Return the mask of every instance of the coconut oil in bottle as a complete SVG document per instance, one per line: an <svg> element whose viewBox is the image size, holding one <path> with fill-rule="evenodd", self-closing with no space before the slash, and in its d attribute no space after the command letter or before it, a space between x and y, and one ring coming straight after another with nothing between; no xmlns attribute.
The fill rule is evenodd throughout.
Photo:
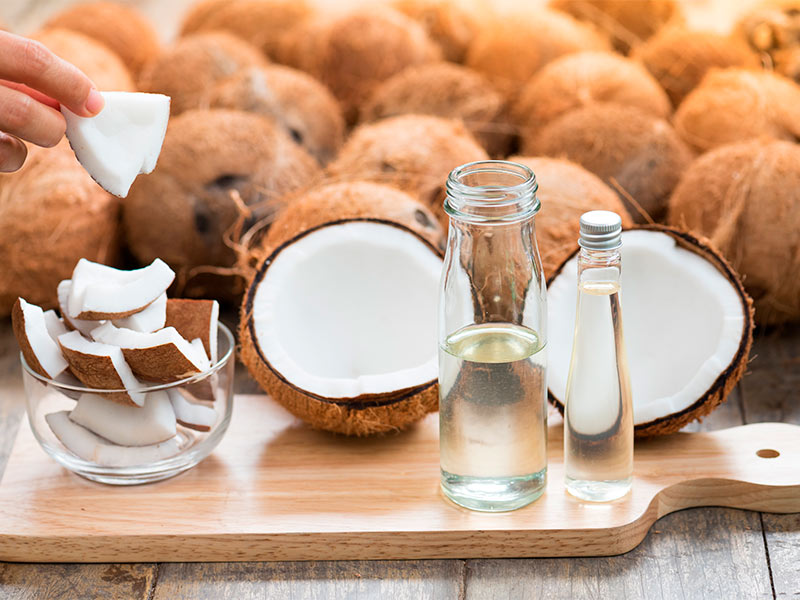
<svg viewBox="0 0 800 600"><path fill-rule="evenodd" d="M618 215L605 211L592 211L581 216L581 248L578 261L578 297L574 340L566 393L564 420L564 458L567 490L576 497L591 501L609 501L623 496L631 488L633 468L633 420L630 384L624 340L620 296L620 268L621 222Z"/></svg>

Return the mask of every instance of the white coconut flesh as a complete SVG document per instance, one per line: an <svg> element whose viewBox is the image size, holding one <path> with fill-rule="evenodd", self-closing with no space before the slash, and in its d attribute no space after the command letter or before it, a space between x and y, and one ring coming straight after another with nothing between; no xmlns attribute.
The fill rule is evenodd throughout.
<svg viewBox="0 0 800 600"><path fill-rule="evenodd" d="M106 321L85 320L79 319L70 316L68 305L69 297L72 284L72 279L60 281L57 287L57 297L60 311L69 327L78 331L86 336L90 336L91 331Z"/></svg>
<svg viewBox="0 0 800 600"><path fill-rule="evenodd" d="M734 360L745 333L746 309L736 288L713 264L701 256L679 246L673 237L662 232L634 230L623 232L621 292L624 336L631 380L635 425L648 423L686 410L702 397ZM577 257L572 257L553 280L548 290L548 385L551 393L559 402L564 403L573 339L577 297Z"/></svg>
<svg viewBox="0 0 800 600"><path fill-rule="evenodd" d="M152 333L164 327L166 322L166 315L167 295L165 291L154 301L144 309L127 317L113 320L113 325L117 327L145 333Z"/></svg>
<svg viewBox="0 0 800 600"><path fill-rule="evenodd" d="M167 391L176 418L179 423L187 427L201 431L209 431L216 421L217 414L215 409L211 407L193 402L189 400L178 390L173 388Z"/></svg>
<svg viewBox="0 0 800 600"><path fill-rule="evenodd" d="M133 182L138 175L152 172L159 156L167 128L170 106L170 97L158 94L120 92L101 92L106 104L97 116L85 118L77 116L65 107L61 109L66 121L66 135L78 160L95 181L108 192L120 197L126 197Z"/></svg>
<svg viewBox="0 0 800 600"><path fill-rule="evenodd" d="M186 340L172 327L165 328L151 333L145 333L123 328L117 328L111 323L106 323L91 332L92 338L97 342L118 347L124 350L133 349L142 350L161 346L172 345L184 356L186 360L194 366L197 372L201 372L210 368L210 363L202 343L198 338L195 343L191 343Z"/></svg>
<svg viewBox="0 0 800 600"><path fill-rule="evenodd" d="M271 368L294 387L323 398L355 398L365 395L390 393L422 385L437 378L436 325L438 285L443 262L425 242L400 227L378 222L348 222L322 227L296 239L281 249L263 274L252 300L252 322L255 342Z"/></svg>
<svg viewBox="0 0 800 600"><path fill-rule="evenodd" d="M57 341L57 336L67 331L53 311L44 312L40 307L29 303L20 298L19 301L22 312L24 333L29 346L40 366L50 378L55 378L68 368L68 364L61 351Z"/></svg>

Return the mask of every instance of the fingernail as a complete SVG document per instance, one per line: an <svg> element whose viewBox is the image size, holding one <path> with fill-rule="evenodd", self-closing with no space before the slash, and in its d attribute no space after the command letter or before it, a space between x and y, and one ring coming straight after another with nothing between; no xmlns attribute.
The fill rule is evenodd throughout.
<svg viewBox="0 0 800 600"><path fill-rule="evenodd" d="M94 115L100 112L104 106L104 99L102 95L96 89L92 89L90 92L85 104L86 110L93 115Z"/></svg>

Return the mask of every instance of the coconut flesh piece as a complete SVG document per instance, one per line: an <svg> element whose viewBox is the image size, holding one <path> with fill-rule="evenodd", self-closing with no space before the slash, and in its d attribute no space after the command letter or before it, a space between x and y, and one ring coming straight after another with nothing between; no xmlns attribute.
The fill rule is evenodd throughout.
<svg viewBox="0 0 800 600"><path fill-rule="evenodd" d="M324 398L349 399L372 395L386 395L422 385L437 379L436 320L441 259L424 241L405 229L389 223L355 221L323 226L295 239L274 254L252 297L251 331L259 354L273 372L294 388Z"/></svg>
<svg viewBox="0 0 800 600"><path fill-rule="evenodd" d="M727 381L739 379L743 370L751 337L752 322L748 301L737 281L729 280L711 261L676 244L676 238L662 231L633 230L623 232L621 296L624 336L631 379L634 421L638 434L651 427L645 434L673 431L668 422L698 410L697 402L704 403L717 393L716 384L721 376L723 395L729 391ZM548 386L552 397L563 407L571 355L577 297L577 255L566 262L548 286ZM696 413L701 416L709 411Z"/></svg>
<svg viewBox="0 0 800 600"><path fill-rule="evenodd" d="M156 259L149 265L140 269L130 270L122 270L81 259L76 266L72 275L72 283L68 300L68 318L87 319L121 319L143 310L160 297L174 280L175 274L162 260Z"/></svg>
<svg viewBox="0 0 800 600"><path fill-rule="evenodd" d="M96 328L106 321L84 320L69 316L68 303L72 282L71 278L60 282L57 287L57 297L60 311L66 325L70 328L78 331L85 336L90 336L91 330Z"/></svg>
<svg viewBox="0 0 800 600"><path fill-rule="evenodd" d="M60 322L56 324L58 319L53 311L44 312L40 307L29 303L19 297L12 310L12 324L14 332L23 355L28 365L40 375L54 379L66 369L68 365L60 349L55 337L62 328L61 334L67 331Z"/></svg>
<svg viewBox="0 0 800 600"><path fill-rule="evenodd" d="M166 316L165 325L176 329L181 336L188 340L200 339L205 352L213 366L217 361L217 343L219 304L216 300L170 299L166 303Z"/></svg>
<svg viewBox="0 0 800 600"><path fill-rule="evenodd" d="M166 459L179 453L180 447L177 440L173 438L158 444L134 447L116 445L93 433L87 429L73 422L69 417L69 411L64 410L46 415L45 419L53 432L66 448L79 457L83 459L102 466L120 466L149 465L156 461Z"/></svg>
<svg viewBox="0 0 800 600"><path fill-rule="evenodd" d="M167 294L165 292L144 309L125 318L112 320L114 326L145 333L152 333L165 327L166 320Z"/></svg>
<svg viewBox="0 0 800 600"><path fill-rule="evenodd" d="M170 109L170 97L159 94L124 92L101 92L105 101L105 107L95 117L81 117L62 106L61 111L66 121L66 136L78 160L95 181L108 192L119 197L126 197L133 182L140 173L149 174L155 167L166 132Z"/></svg>
<svg viewBox="0 0 800 600"><path fill-rule="evenodd" d="M189 401L178 389L171 389L167 391L177 422L186 427L200 431L209 431L216 421L217 413L212 407L196 403Z"/></svg>
<svg viewBox="0 0 800 600"><path fill-rule="evenodd" d="M73 422L114 443L124 446L143 446L161 443L176 435L176 417L169 397L165 391L148 392L143 407L125 406L111 401L101 395L85 393L80 396L74 409L70 412L69 417Z"/></svg>

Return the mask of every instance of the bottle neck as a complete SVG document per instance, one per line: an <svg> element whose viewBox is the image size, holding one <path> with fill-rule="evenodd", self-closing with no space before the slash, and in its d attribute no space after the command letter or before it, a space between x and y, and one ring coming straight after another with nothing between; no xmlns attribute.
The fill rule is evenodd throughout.
<svg viewBox="0 0 800 600"><path fill-rule="evenodd" d="M587 280L598 281L619 282L621 271L621 256L619 248L608 250L594 250L585 248L581 248L578 257L578 278L580 283Z"/></svg>

